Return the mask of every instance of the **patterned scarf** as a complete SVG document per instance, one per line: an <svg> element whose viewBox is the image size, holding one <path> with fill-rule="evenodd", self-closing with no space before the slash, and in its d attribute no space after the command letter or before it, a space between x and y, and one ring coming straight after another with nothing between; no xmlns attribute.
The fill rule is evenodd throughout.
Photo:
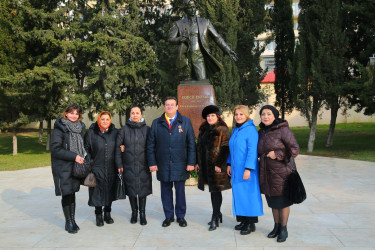
<svg viewBox="0 0 375 250"><path fill-rule="evenodd" d="M87 154L87 152L85 151L83 138L82 138L81 134L82 130L82 126L80 122L79 121L75 122L71 122L70 120L65 119L61 119L63 124L66 126L69 132L70 139L70 143L69 147L72 152L76 153L82 157L84 159Z"/></svg>

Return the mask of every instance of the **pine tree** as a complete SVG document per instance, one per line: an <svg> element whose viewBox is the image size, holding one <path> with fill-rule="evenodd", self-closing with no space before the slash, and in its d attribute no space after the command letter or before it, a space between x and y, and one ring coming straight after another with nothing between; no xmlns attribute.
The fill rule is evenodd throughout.
<svg viewBox="0 0 375 250"><path fill-rule="evenodd" d="M67 20L66 25L71 33L66 42L70 44L68 52L71 57L70 62L71 72L76 81L72 88L72 99L89 109L89 116L92 120L94 114L106 109L112 112L125 113L132 103L142 104L146 105L153 102L151 96L153 92L150 87L150 80L155 72L156 55L149 44L140 36L141 24L139 8L136 1L130 1L125 5L120 1L97 1L95 5L83 4L78 0L68 6L73 14L71 21Z"/></svg>
<svg viewBox="0 0 375 250"><path fill-rule="evenodd" d="M275 54L275 80L274 85L276 96L276 100L275 105L280 107L281 115L282 119L285 119L285 113L290 113L293 109L293 90L291 85L290 76L287 68L288 66L288 61L293 60L295 41L294 31L293 26L294 26L292 4L292 0L275 0L272 18L276 45Z"/></svg>
<svg viewBox="0 0 375 250"><path fill-rule="evenodd" d="M56 118L56 109L63 100L62 96L64 92L65 88L60 88L61 84L55 85L57 81L58 83L69 81L69 75L64 73L58 62L62 50L62 46L55 32L57 25L56 19L58 16L55 11L58 7L59 1L50 1L47 3L36 1L13 1L7 3L15 20L9 27L13 34L12 37L13 43L18 45L15 49L16 53L12 55L19 56L9 60L17 60L13 71L9 73L6 77L2 79L2 85L4 89L4 100L13 104L5 103L2 107L13 115L6 115L5 117L12 126L15 136L17 127L30 121ZM47 150L49 145L47 141ZM13 148L17 148L16 144Z"/></svg>

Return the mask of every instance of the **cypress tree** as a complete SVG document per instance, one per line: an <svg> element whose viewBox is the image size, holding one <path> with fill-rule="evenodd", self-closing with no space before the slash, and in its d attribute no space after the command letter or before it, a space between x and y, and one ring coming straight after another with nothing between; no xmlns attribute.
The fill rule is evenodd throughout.
<svg viewBox="0 0 375 250"><path fill-rule="evenodd" d="M293 59L295 43L293 13L292 4L292 0L274 0L274 8L272 18L272 23L273 23L276 46L275 53L275 80L274 85L276 96L276 100L275 105L280 107L280 111L282 119L285 119L285 113L288 113L292 111L294 107L293 102L293 95L289 72L288 71L288 61L294 60Z"/></svg>
<svg viewBox="0 0 375 250"><path fill-rule="evenodd" d="M200 7L200 16L209 19L218 32L232 49L232 50L236 51L239 26L237 18L239 7L239 0L211 0L209 1L203 1ZM240 103L239 83L240 79L237 66L226 54L225 56L223 52L211 39L210 44L211 54L220 61L224 66L224 70L209 77L211 83L214 87L217 104L226 109L232 108L235 104Z"/></svg>
<svg viewBox="0 0 375 250"><path fill-rule="evenodd" d="M373 78L374 74L374 66L369 66L369 58L375 54L375 2L371 0L343 0L344 16L344 26L346 35L348 39L347 53L344 55L347 61L346 82L346 87L348 95L348 100L351 107L355 106L357 112L363 111L365 115L371 115L375 114L375 104L374 100L375 94L375 86Z"/></svg>
<svg viewBox="0 0 375 250"><path fill-rule="evenodd" d="M264 46L260 45L256 40L256 37L262 33L265 32L267 23L267 14L265 8L265 4L271 2L266 0L239 0L239 9L237 17L238 18L237 49L239 56L239 60L237 64L240 80L239 85L240 101L239 103L250 106L255 106L262 100L263 96L260 90L260 84L262 77L265 73L260 66L260 57L264 50Z"/></svg>
<svg viewBox="0 0 375 250"><path fill-rule="evenodd" d="M299 18L299 39L300 43L297 47L294 65L294 83L297 88L297 107L309 122L310 132L307 151L312 152L314 146L318 114L324 102L332 98L333 92L337 91L336 86L338 86L343 72L343 65L342 58L344 46L342 42L345 40L341 34L339 1L328 1L320 0L316 1L308 0L302 0L300 3L301 10Z"/></svg>

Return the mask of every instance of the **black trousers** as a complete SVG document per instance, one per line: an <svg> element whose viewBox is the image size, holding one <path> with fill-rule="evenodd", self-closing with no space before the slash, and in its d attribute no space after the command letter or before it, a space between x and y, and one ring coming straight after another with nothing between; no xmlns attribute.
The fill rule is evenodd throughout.
<svg viewBox="0 0 375 250"><path fill-rule="evenodd" d="M211 192L211 200L213 211L213 216L219 216L221 215L221 211L222 199L222 193L220 192Z"/></svg>
<svg viewBox="0 0 375 250"><path fill-rule="evenodd" d="M95 214L102 214L103 211L102 206L95 206ZM104 206L104 212L111 212L111 208L112 202L109 202L111 203L107 206Z"/></svg>
<svg viewBox="0 0 375 250"><path fill-rule="evenodd" d="M239 222L255 223L258 223L258 216L253 217L245 216L236 216L236 220Z"/></svg>

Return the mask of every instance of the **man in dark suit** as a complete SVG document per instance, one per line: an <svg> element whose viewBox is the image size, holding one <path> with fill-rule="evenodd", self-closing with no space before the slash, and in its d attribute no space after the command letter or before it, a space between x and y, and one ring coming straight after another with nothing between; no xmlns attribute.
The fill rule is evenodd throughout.
<svg viewBox="0 0 375 250"><path fill-rule="evenodd" d="M184 10L187 15L187 17L177 21L170 31L169 36L169 43L179 45L178 55L176 65L181 71L187 71L187 75L186 80L194 79L199 80L207 79L207 71L214 73L223 69L223 65L211 55L208 43L208 38L209 34L223 51L227 53L234 62L238 60L236 53L229 47L221 36L217 32L211 23L208 19L200 18L196 16L196 11L195 0L184 0Z"/></svg>
<svg viewBox="0 0 375 250"><path fill-rule="evenodd" d="M176 213L177 221L182 228L188 225L185 219L186 209L185 182L190 176L189 171L193 170L195 162L195 137L192 125L189 118L185 117L178 113L178 105L176 97L167 97L164 103L164 107L165 111L160 118L158 118L153 121L147 143L147 152L149 167L151 172L157 171L157 178L160 182L161 188L161 198L166 219L162 223L163 228L169 226L174 220L174 215ZM176 205L173 204L173 186L175 187L176 197Z"/></svg>

